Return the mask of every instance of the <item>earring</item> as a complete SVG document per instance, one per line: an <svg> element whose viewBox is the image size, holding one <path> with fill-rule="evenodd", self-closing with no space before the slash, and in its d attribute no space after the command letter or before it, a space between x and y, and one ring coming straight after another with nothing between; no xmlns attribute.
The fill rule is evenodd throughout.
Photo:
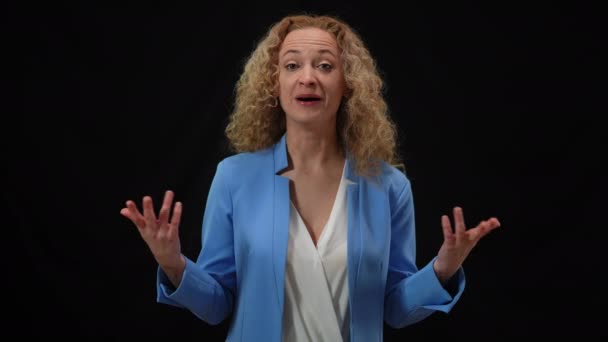
<svg viewBox="0 0 608 342"><path fill-rule="evenodd" d="M270 106L274 108L278 106L278 97L274 97L274 104L270 105Z"/></svg>

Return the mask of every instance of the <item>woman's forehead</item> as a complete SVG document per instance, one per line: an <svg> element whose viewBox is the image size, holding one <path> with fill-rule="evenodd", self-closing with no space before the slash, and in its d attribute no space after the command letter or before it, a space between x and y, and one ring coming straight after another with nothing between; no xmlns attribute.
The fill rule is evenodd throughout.
<svg viewBox="0 0 608 342"><path fill-rule="evenodd" d="M304 50L317 50L322 53L328 53L336 55L339 49L335 37L330 33L322 29L309 27L295 30L288 33L281 45L280 54L283 55L287 53L298 53Z"/></svg>

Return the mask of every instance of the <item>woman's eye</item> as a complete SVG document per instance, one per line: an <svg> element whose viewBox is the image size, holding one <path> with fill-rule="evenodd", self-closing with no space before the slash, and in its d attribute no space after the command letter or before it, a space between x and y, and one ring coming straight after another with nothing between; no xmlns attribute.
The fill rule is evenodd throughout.
<svg viewBox="0 0 608 342"><path fill-rule="evenodd" d="M333 66L331 64L327 63L322 63L318 66L321 70L325 71L329 71L333 69Z"/></svg>
<svg viewBox="0 0 608 342"><path fill-rule="evenodd" d="M295 70L297 68L297 64L295 63L289 63L285 65L285 68L288 70Z"/></svg>

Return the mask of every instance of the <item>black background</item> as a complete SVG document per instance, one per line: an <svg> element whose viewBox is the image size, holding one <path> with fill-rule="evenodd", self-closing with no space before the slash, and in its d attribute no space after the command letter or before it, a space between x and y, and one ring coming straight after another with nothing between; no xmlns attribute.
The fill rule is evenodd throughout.
<svg viewBox="0 0 608 342"><path fill-rule="evenodd" d="M4 307L10 318L4 324L22 335L120 339L131 337L175 337L182 341L223 341L228 324L209 326L184 310L155 303L156 264L134 227L118 213L127 199L139 200L149 194L158 202L166 189L173 189L185 208L180 231L184 255L195 259L200 247L200 229L206 196L217 163L229 153L223 133L233 102L233 88L246 58L270 25L286 14L307 12L336 15L353 25L368 45L384 77L390 114L399 126L401 149L415 195L419 266L427 264L441 244L440 216L460 204L470 225L492 215L500 219L503 227L484 238L464 263L468 288L450 315L436 314L416 325L399 330L385 328L387 341L441 337L560 336L605 335L605 243L601 235L607 227L605 216L605 130L596 117L605 113L605 59L599 54L606 43L600 9L565 3L441 3L415 2L386 4L331 1L315 7L304 1L285 4L145 4L113 6L100 2L28 4L8 8L6 54L17 62L6 69L19 71L18 78L5 99L16 107L3 114L5 240Z"/></svg>

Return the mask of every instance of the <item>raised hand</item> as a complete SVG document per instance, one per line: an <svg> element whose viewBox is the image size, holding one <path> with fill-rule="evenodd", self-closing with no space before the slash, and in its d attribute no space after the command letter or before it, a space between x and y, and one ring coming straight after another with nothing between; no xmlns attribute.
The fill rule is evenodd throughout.
<svg viewBox="0 0 608 342"><path fill-rule="evenodd" d="M448 216L444 214L441 218L444 240L434 264L433 267L440 281L444 284L455 274L478 241L491 231L500 226L500 223L497 218L493 217L487 220L481 221L476 227L469 229L466 228L462 209L456 206L453 210L455 230L453 230Z"/></svg>
<svg viewBox="0 0 608 342"><path fill-rule="evenodd" d="M182 212L182 206L181 202L176 202L173 209L173 214L170 218L170 213L174 195L172 191L166 191L164 198L158 217L155 215L153 203L151 197L147 196L143 197L143 215L138 209L135 203L129 199L126 203L126 208L121 209L120 213L132 221L137 228L141 236L148 246L154 257L160 266L167 274L171 279L174 284L181 279L181 274L185 266L185 260L181 253L181 247L179 237L179 225Z"/></svg>

